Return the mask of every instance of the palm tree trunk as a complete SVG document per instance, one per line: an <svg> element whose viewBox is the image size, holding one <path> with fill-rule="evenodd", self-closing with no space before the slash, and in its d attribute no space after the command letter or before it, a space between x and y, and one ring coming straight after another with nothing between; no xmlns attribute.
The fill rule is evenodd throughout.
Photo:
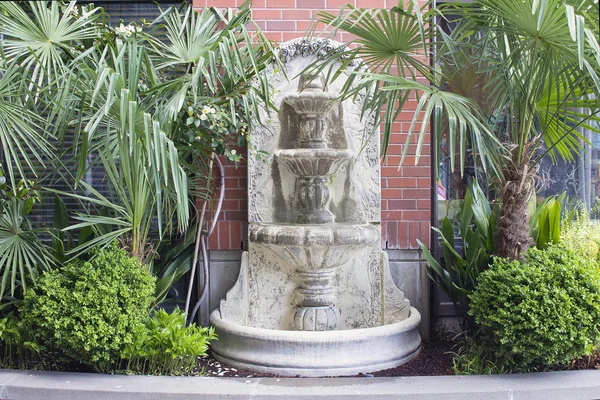
<svg viewBox="0 0 600 400"><path fill-rule="evenodd" d="M501 206L498 227L495 239L495 249L494 254L497 256L512 259L518 259L533 243L529 230L529 219L528 210L529 202L535 194L534 181L531 171L527 167L515 168L512 166L507 166L503 169L504 181L500 193Z"/></svg>

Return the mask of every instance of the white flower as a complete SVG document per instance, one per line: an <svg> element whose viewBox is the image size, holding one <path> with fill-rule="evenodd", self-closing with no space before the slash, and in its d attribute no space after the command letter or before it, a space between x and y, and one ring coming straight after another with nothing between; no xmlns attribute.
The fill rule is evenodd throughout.
<svg viewBox="0 0 600 400"><path fill-rule="evenodd" d="M235 155L237 153L235 149L231 150L231 155Z"/></svg>
<svg viewBox="0 0 600 400"><path fill-rule="evenodd" d="M129 37L135 32L136 28L131 24L124 26L122 22L118 27L114 28L115 33L116 33L123 36Z"/></svg>
<svg viewBox="0 0 600 400"><path fill-rule="evenodd" d="M207 114L210 113L210 107L206 106L205 105L202 111L203 114Z"/></svg>
<svg viewBox="0 0 600 400"><path fill-rule="evenodd" d="M204 114L203 114L199 116L200 120L204 121L208 119L208 117Z"/></svg>
<svg viewBox="0 0 600 400"><path fill-rule="evenodd" d="M216 112L217 111L213 108L210 108L210 112L211 114L215 114Z"/></svg>
<svg viewBox="0 0 600 400"><path fill-rule="evenodd" d="M125 27L122 22L119 26L114 28L115 32L115 33L120 34L125 34L127 31L126 27Z"/></svg>

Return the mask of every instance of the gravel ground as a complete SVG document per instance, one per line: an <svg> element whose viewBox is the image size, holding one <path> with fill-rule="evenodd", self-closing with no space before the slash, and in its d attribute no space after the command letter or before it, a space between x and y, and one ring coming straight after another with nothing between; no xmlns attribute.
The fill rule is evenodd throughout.
<svg viewBox="0 0 600 400"><path fill-rule="evenodd" d="M360 374L355 376L362 377L385 377L408 376L426 376L451 375L452 357L449 353L452 349L452 342L434 342L422 344L421 352L417 358L403 365L398 367L366 374ZM256 377L280 377L279 375L256 373L237 369L221 363L213 358L209 356L199 358L198 365L200 371L204 370L207 376L220 377L243 377L247 378Z"/></svg>

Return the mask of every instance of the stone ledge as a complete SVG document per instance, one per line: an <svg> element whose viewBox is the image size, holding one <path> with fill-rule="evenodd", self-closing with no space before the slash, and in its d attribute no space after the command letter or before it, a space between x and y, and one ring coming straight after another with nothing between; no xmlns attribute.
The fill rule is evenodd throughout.
<svg viewBox="0 0 600 400"><path fill-rule="evenodd" d="M131 399L150 400L222 400L270 399L303 400L313 399L410 400L583 400L600 399L600 371L593 370L487 376L401 377L395 378L229 378L132 376L74 373L1 370L0 375L0 399L13 400L127 400Z"/></svg>

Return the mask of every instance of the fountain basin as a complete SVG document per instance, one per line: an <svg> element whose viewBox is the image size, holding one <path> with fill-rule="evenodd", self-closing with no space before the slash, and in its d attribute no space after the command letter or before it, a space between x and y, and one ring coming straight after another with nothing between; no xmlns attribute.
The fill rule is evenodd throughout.
<svg viewBox="0 0 600 400"><path fill-rule="evenodd" d="M249 228L249 237L251 242L268 244L283 245L312 246L338 246L371 244L376 243L379 239L379 226L368 224L344 224L322 225L288 224L264 223L253 223Z"/></svg>
<svg viewBox="0 0 600 400"><path fill-rule="evenodd" d="M251 371L286 376L304 376L309 377L355 375L359 373L366 373L399 366L413 359L419 354L421 341L418 331L418 326L421 318L419 312L411 306L409 317L401 321L371 328L327 331L323 332L274 330L242 326L223 319L218 308L210 316L210 323L215 327L219 340L211 343L212 352L216 359L234 367Z"/></svg>
<svg viewBox="0 0 600 400"><path fill-rule="evenodd" d="M275 152L275 157L288 166L293 174L300 177L330 176L335 174L341 165L348 161L353 157L353 153L349 150L339 149L285 149Z"/></svg>

